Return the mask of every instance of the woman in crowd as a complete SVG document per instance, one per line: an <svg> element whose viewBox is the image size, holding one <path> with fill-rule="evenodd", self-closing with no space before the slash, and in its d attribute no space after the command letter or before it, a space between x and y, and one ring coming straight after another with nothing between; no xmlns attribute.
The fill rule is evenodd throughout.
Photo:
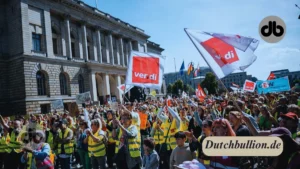
<svg viewBox="0 0 300 169"><path fill-rule="evenodd" d="M80 161L83 166L84 169L91 169L91 163L88 152L88 144L86 143L84 143L84 141L87 137L86 130L90 129L88 127L88 126L87 122L82 119L81 121L80 119L80 125L79 134L77 138L78 138L77 143L77 150L80 157Z"/></svg>
<svg viewBox="0 0 300 169"><path fill-rule="evenodd" d="M261 106L260 109L261 115L259 117L259 126L261 130L269 130L273 127L271 126L277 127L278 125L278 124L274 117L273 117L269 111L267 106L265 105Z"/></svg>

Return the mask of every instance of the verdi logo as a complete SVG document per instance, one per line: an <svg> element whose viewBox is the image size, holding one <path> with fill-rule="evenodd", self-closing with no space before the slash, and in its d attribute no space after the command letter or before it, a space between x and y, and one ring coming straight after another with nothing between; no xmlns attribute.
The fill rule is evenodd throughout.
<svg viewBox="0 0 300 169"><path fill-rule="evenodd" d="M280 18L276 16L268 16L261 21L259 25L259 33L262 39L269 43L276 43L283 39L286 33L286 26L283 20Z"/></svg>

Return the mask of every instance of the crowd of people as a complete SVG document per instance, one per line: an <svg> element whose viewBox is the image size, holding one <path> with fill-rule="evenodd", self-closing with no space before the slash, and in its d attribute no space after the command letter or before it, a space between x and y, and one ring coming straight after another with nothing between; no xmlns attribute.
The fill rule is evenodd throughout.
<svg viewBox="0 0 300 169"><path fill-rule="evenodd" d="M114 168L121 169L175 169L184 162L196 159L207 168L220 169L256 168L275 169L300 169L300 153L299 149L300 139L299 125L300 105L300 93L287 92L261 95L254 93L235 94L231 93L215 96L211 95L202 100L190 97L177 97L154 100L149 99L142 102L127 102L119 105L117 109L112 110L109 104L100 107L87 105L73 117L66 111L47 114L33 114L28 117L18 115L14 119L0 116L0 169L50 169L54 168L69 169L73 168L96 169L110 169ZM283 140L283 153L276 157L243 157L207 156L203 153L202 144L205 137L226 136L232 137L249 136L276 136Z"/></svg>

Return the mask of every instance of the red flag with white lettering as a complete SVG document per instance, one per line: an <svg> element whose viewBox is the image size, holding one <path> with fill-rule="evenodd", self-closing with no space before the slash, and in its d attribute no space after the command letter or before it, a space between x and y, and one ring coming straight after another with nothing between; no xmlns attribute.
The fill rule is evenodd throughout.
<svg viewBox="0 0 300 169"><path fill-rule="evenodd" d="M206 95L200 85L198 85L198 89L196 89L196 96L201 100L199 101L204 101L204 100L206 96Z"/></svg>
<svg viewBox="0 0 300 169"><path fill-rule="evenodd" d="M259 41L253 38L236 35L232 35L220 33L216 33L200 31L196 30L185 29L188 35L191 39L203 57L210 67L218 77L220 79L228 75L236 70L244 71L248 67L258 58L254 55L254 51L258 48Z"/></svg>
<svg viewBox="0 0 300 169"><path fill-rule="evenodd" d="M256 85L256 83L249 80L245 80L244 86L243 89L244 91L253 92L254 92Z"/></svg>
<svg viewBox="0 0 300 169"><path fill-rule="evenodd" d="M151 53L144 53L133 51L131 51L131 54L127 71L126 81L125 84L128 85L132 85L141 87L145 88L149 88L156 89L160 90L162 85L164 69L164 63L165 57L163 56Z"/></svg>
<svg viewBox="0 0 300 169"><path fill-rule="evenodd" d="M275 74L274 73L270 73L269 78L268 76L267 80L271 80L276 78Z"/></svg>

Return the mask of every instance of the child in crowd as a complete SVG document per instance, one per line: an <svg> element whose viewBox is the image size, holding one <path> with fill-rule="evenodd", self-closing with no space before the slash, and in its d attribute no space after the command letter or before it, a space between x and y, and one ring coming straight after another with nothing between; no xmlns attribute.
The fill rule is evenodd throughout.
<svg viewBox="0 0 300 169"><path fill-rule="evenodd" d="M172 151L170 159L170 169L176 169L176 165L177 166L181 164L185 161L190 161L196 158L196 152L191 152L190 147L189 149L189 144L187 143L186 142L187 139L185 133L181 131L180 131L175 134L175 135L177 147Z"/></svg>
<svg viewBox="0 0 300 169"><path fill-rule="evenodd" d="M144 139L143 143L144 153L145 153L143 157L143 161L144 169L158 169L159 167L159 157L158 153L154 150L155 146L154 139L152 138L146 138L148 139Z"/></svg>

